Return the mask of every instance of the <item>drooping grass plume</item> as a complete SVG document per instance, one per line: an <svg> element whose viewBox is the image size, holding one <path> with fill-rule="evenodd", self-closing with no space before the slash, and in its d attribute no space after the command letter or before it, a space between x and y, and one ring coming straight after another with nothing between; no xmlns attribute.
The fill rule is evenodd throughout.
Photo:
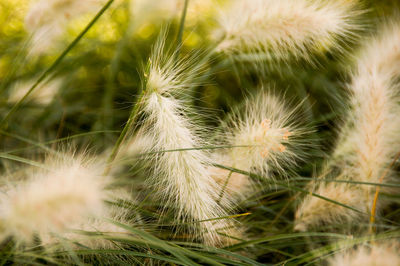
<svg viewBox="0 0 400 266"><path fill-rule="evenodd" d="M6 187L1 195L0 204L1 239L11 236L19 243L31 244L35 237L46 239L54 234L61 234L78 224L83 224L95 217L101 217L106 211L104 202L106 194L106 190L109 180L101 174L101 167L86 157L67 154L61 154L57 156L48 158L44 164L47 169L30 168L23 172L24 180L15 184L11 183Z"/></svg>
<svg viewBox="0 0 400 266"><path fill-rule="evenodd" d="M399 70L398 66L400 57L400 24L388 24L381 31L380 37L373 38L362 51L358 58L357 65L353 74L352 81L349 87L351 103L346 123L340 133L338 142L332 156L325 167L323 176L349 180L377 183L390 181L393 176L391 165L396 155L400 150L400 143L398 138L400 129L399 85L397 81ZM297 211L297 226L303 228L316 225L322 222L328 223L353 220L354 216L339 206L326 208L329 203L320 199L309 199L308 195ZM356 206L365 213L370 213L374 197L375 188L370 186L362 186L346 191L350 194L354 192L354 196L349 196L344 198L351 198L355 201L346 202L351 206ZM319 209L327 209L325 212L315 213L315 207L319 204ZM344 186L339 191L346 190L346 185L336 183L335 187ZM339 202L344 202L340 197L334 197ZM330 187L334 185L324 185L321 191L325 191L324 187ZM326 193L331 196L335 193Z"/></svg>
<svg viewBox="0 0 400 266"><path fill-rule="evenodd" d="M100 7L104 0L87 0L83 1L71 0L41 0L33 3L25 19L25 26L27 30L32 36L32 46L30 51L35 54L45 53L54 43L54 41L64 33L68 21L78 16L94 10Z"/></svg>
<svg viewBox="0 0 400 266"><path fill-rule="evenodd" d="M355 249L346 251L336 254L333 258L329 260L329 265L334 266L359 266L357 265L374 266L379 265L383 266L396 265L400 265L399 244L396 240L389 240L384 242L377 242L356 247Z"/></svg>
<svg viewBox="0 0 400 266"><path fill-rule="evenodd" d="M236 0L229 2L229 6L221 10L218 19L220 26L219 35L223 37L217 49L226 53L233 54L246 52L265 53L271 57L279 59L287 59L292 56L309 60L312 53L326 51L333 48L340 49L340 41L355 37L355 32L361 29L357 19L360 14L359 1L333 0L322 1L318 0Z"/></svg>
<svg viewBox="0 0 400 266"><path fill-rule="evenodd" d="M198 57L180 59L176 60L174 54L170 54L164 47L165 41L162 34L153 50L150 60L148 71L145 75L146 77L144 97L141 103L146 117L140 132L151 145L140 145L145 153L152 153L148 158L152 161L152 174L150 181L153 185L165 207L174 207L176 222L191 222L192 236L199 237L206 243L210 245L217 245L225 243L226 239L218 234L218 230L226 233L231 223L223 219L215 221L204 221L228 216L227 212L218 205L214 196L220 191L218 184L213 183L206 167L211 164L207 152L195 148L203 146L203 142L198 135L198 129L187 117L187 107L184 102L173 96L189 93L191 89L198 85L197 79L202 73L203 65ZM179 149L191 149L189 150L179 151Z"/></svg>
<svg viewBox="0 0 400 266"><path fill-rule="evenodd" d="M300 122L301 115L298 116L300 104L296 107L291 107L289 103L285 103L281 98L261 88L260 92L248 98L242 106L233 110L226 120L221 125L219 137L221 145L231 146L231 148L225 150L214 154L216 161L220 164L247 171L256 171L267 178L274 179L273 172L279 173L279 176L286 176L296 166L298 162L304 159L306 155L304 151L305 146L310 146L310 140L307 136L311 130L306 127L305 123ZM234 198L244 198L251 189L252 182L250 181L248 176L236 173L231 173L227 170L220 169L212 171L213 176L216 181L224 184L227 194Z"/></svg>

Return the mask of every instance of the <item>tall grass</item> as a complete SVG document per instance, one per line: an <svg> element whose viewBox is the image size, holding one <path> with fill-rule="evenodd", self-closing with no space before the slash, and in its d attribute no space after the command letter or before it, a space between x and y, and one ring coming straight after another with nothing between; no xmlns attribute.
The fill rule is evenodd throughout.
<svg viewBox="0 0 400 266"><path fill-rule="evenodd" d="M2 264L36 264L225 265L389 265L397 263L400 232L398 158L400 153L398 84L399 39L398 18L394 15L400 6L393 1L343 0L294 0L290 1L248 0L219 1L175 0L152 1L132 0L90 0L12 1L0 1L0 144L1 177L0 182L0 260Z"/></svg>

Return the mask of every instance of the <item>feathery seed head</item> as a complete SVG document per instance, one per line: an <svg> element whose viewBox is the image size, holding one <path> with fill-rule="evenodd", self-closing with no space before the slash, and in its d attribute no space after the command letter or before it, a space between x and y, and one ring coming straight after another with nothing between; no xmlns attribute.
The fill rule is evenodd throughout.
<svg viewBox="0 0 400 266"><path fill-rule="evenodd" d="M207 169L210 163L207 153L203 150L195 149L203 144L201 138L197 135L199 131L186 116L188 108L179 100L173 96L180 92L187 93L197 84L197 79L202 73L204 65L198 56L176 60L176 55L165 50L165 30L160 36L153 50L148 67L148 71L146 75L145 92L142 106L146 117L140 131L152 146L143 147L143 151L155 154L150 158L152 162L152 176L150 180L158 194L165 204L165 208L172 207L177 211L175 216L178 221L187 221L194 222L193 231L195 237L202 238L207 244L216 245L223 243L222 237L216 231L229 227L230 223L225 220L221 220L202 222L201 221L227 216L226 212L217 203L215 197L221 190L217 184L213 183ZM178 149L191 149L181 151Z"/></svg>
<svg viewBox="0 0 400 266"><path fill-rule="evenodd" d="M270 53L275 57L285 59L290 55L310 60L310 52L318 52L327 50L336 45L338 40L348 37L354 37L355 32L360 28L356 20L361 13L357 8L358 1L344 1L330 0L326 1L314 0L282 0L278 1L272 0L234 0L229 8L220 11L219 17L220 31L219 35L223 35L222 40L217 49L227 53L255 52Z"/></svg>
<svg viewBox="0 0 400 266"><path fill-rule="evenodd" d="M178 220L188 221L198 221L207 220L220 217L227 216L226 212L217 204L215 197L221 190L218 185L211 181L211 177L207 171L207 166L210 165L209 159L204 151L195 149L182 151L176 151L176 149L201 147L201 143L199 138L193 134L192 126L190 122L181 112L182 108L176 99L163 96L156 93L152 93L147 97L147 101L145 105L145 111L148 115L145 133L152 138L153 145L147 148L147 152L159 152L153 157L154 163L154 168L152 182L156 188L166 207L173 206L176 208L177 212L176 216ZM215 222L202 222L198 225L201 227L193 232L202 238L205 242L211 245L216 245L222 241L216 230L223 229L229 223L222 220Z"/></svg>
<svg viewBox="0 0 400 266"><path fill-rule="evenodd" d="M398 67L400 56L400 24L391 24L384 27L379 37L374 37L361 52L357 59L357 65L352 77L352 81L349 87L351 100L346 123L340 132L338 141L333 153L324 170L330 172L336 168L341 169L341 177L347 180L351 180L376 183L387 182L394 176L390 167L400 149L398 138L400 131L400 105L398 77L400 73ZM311 196L307 196L297 212L297 224L305 224L311 226L318 225L321 220L328 223L365 219L355 212ZM375 190L367 186L352 187L341 184L330 184L320 188L318 193L353 207L359 208L366 213L370 213ZM329 191L337 190L337 196ZM379 206L383 205L381 199Z"/></svg>
<svg viewBox="0 0 400 266"><path fill-rule="evenodd" d="M400 125L399 86L396 80L399 74L398 65L400 58L400 25L392 24L384 27L380 36L372 39L359 55L356 68L350 88L351 96L351 104L347 124L334 152L334 158L347 157L349 162L349 167L353 167L354 178L369 182L379 182L379 178L392 161L400 148L397 137L400 133Z"/></svg>
<svg viewBox="0 0 400 266"><path fill-rule="evenodd" d="M222 126L223 137L229 144L233 146L229 154L231 161L231 165L237 168L248 171L253 168L266 174L272 169L284 173L287 166L295 166L297 159L302 159L301 146L306 143L305 139L307 132L296 120L295 112L299 109L299 106L291 110L280 98L269 93L262 92L251 98L246 101L243 108L236 109Z"/></svg>
<svg viewBox="0 0 400 266"><path fill-rule="evenodd" d="M62 84L63 80L62 78L57 78L46 82L41 85L35 89L32 93L29 98L34 102L42 105L46 105L50 103L54 98L57 94ZM27 81L19 81L14 84L10 90L8 98L8 102L13 103L17 102L22 99L36 81L37 80L29 80Z"/></svg>
<svg viewBox="0 0 400 266"><path fill-rule="evenodd" d="M129 231L124 228L113 223L116 222L128 225L140 221L140 217L137 215L133 219L131 210L124 206L127 203L133 203L132 195L126 189L115 188L105 191L107 200L115 202L105 205L101 217L92 217L69 224L68 230L54 234L41 235L41 244L47 249L63 250L67 247L70 249L79 249L83 245L92 249L113 249L118 247L114 241L106 239L102 236L121 236L129 234ZM123 204L121 206L116 204Z"/></svg>
<svg viewBox="0 0 400 266"><path fill-rule="evenodd" d="M103 203L105 186L107 185L107 179L102 176L99 167L82 156L74 157L66 154L46 160L45 165L49 170L39 170L35 169L26 172L27 180L14 186L10 186L1 196L0 201L0 217L4 232L2 237L13 236L18 242L25 243L29 243L33 240L34 236L44 236L54 233L60 233L67 229L70 225L81 222L86 221L87 218L102 215L104 208Z"/></svg>

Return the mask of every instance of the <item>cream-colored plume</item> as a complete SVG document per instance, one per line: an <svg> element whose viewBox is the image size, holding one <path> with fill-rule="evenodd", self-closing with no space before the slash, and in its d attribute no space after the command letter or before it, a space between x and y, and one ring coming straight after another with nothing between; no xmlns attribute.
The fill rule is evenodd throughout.
<svg viewBox="0 0 400 266"><path fill-rule="evenodd" d="M185 93L190 93L190 89L197 85L197 79L202 73L203 65L198 57L175 60L175 56L168 53L164 47L165 38L162 34L153 51L150 61L148 71L145 75L146 79L144 97L141 103L146 117L142 127L139 131L151 145L149 146L139 144L145 152L152 154L148 157L152 162L152 176L150 180L166 208L175 208L177 222L193 222L192 229L193 236L202 238L208 245L217 245L225 243L224 237L218 234L219 230L226 233L230 224L226 219L218 219L229 215L217 203L215 197L220 191L220 187L212 182L206 167L211 164L207 152L198 148L204 144L197 134L198 130L187 117L187 108L185 104L173 96ZM208 221L212 219L217 221Z"/></svg>
<svg viewBox="0 0 400 266"><path fill-rule="evenodd" d="M400 150L400 143L398 138L400 131L399 85L397 81L400 73L399 67L400 59L400 24L389 24L380 31L380 36L372 39L359 55L356 68L353 74L352 82L349 87L351 103L346 123L341 131L337 145L329 162L324 172L334 172L333 176L324 174L323 176L349 180L377 183L390 181L392 175L390 167L396 155ZM332 223L351 220L356 216L341 206L332 207L330 202L319 199L311 199L309 194L299 208L296 217L296 226L303 229L317 225L321 222ZM342 184L324 185L316 191L322 192L333 188L344 193L344 197L335 196L333 191L324 193L331 195L339 202L352 206L357 206L358 209L366 214L370 213L376 187L371 186L359 185L353 189L348 189L349 185ZM318 213L314 209L326 210ZM370 216L363 215L364 220ZM349 201L345 199L354 199Z"/></svg>
<svg viewBox="0 0 400 266"><path fill-rule="evenodd" d="M218 46L218 50L228 53L256 52L269 54L279 59L286 59L290 56L310 60L311 52L323 52L332 48L339 48L339 42L346 38L352 38L360 27L356 20L360 14L358 7L358 1L334 0L259 0L234 0L229 2L229 6L221 11L218 17L220 26L219 33L223 40Z"/></svg>
<svg viewBox="0 0 400 266"><path fill-rule="evenodd" d="M270 92L261 89L261 92L247 99L242 107L235 109L222 124L220 131L220 144L232 147L214 154L214 160L220 164L249 172L254 171L272 180L275 179L271 172L277 172L281 176L286 176L300 160L304 159L304 146L310 146L306 136L309 131L299 121L300 116L296 114L299 110L299 106L292 108L281 99ZM236 173L221 169L213 169L212 174L213 178L219 183L223 184L226 195L233 199L242 199L249 195L249 191L253 189L251 181L247 175Z"/></svg>
<svg viewBox="0 0 400 266"><path fill-rule="evenodd" d="M46 169L30 168L24 173L26 179L16 184L11 184L5 188L0 197L0 214L1 234L2 238L13 236L18 243L31 243L37 235L42 240L53 234L61 234L76 224L83 224L93 217L101 217L105 210L105 190L109 180L102 176L101 167L83 156L75 156L68 154L62 154L48 159L44 163Z"/></svg>

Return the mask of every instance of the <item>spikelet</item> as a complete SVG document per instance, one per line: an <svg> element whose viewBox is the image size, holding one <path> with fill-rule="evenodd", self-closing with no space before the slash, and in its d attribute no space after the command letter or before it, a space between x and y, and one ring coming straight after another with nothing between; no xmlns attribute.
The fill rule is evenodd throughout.
<svg viewBox="0 0 400 266"><path fill-rule="evenodd" d="M338 48L338 41L347 38L353 38L356 31L360 28L356 20L361 12L357 7L358 1L332 0L323 1L315 0L234 0L229 8L222 10L219 15L220 32L215 35L223 35L222 40L219 44L217 50L231 54L245 52L257 52L266 53L278 59L287 59L289 55L310 60L310 53L329 50L331 48Z"/></svg>
<svg viewBox="0 0 400 266"><path fill-rule="evenodd" d="M399 85L395 82L399 74L398 64L400 57L400 28L397 24L386 26L381 32L381 36L372 40L359 56L357 67L350 85L351 108L345 126L340 134L338 142L331 159L327 164L325 172L332 172L339 168L341 179L376 183L389 181L393 175L388 168L391 164L400 149L400 144L397 139L400 133ZM296 217L298 226L302 228L303 217L308 217L306 223L310 226L322 219L328 222L339 222L341 218L348 221L349 217L347 211L343 211L343 215L338 216L339 210L332 209L318 214L314 212L318 201L320 205L319 209L323 209L328 203L318 199L310 200L308 195L298 210ZM363 204L359 205L359 209L366 213L370 212L375 190L369 186L361 186L355 191L362 190L361 195ZM353 195L354 202L346 202L351 206L355 206L361 202L357 195ZM341 203L341 198L336 198ZM314 202L312 207L309 202ZM310 217L310 213L316 214ZM338 184L335 186L346 186ZM341 206L336 207L343 210Z"/></svg>
<svg viewBox="0 0 400 266"><path fill-rule="evenodd" d="M225 240L218 234L217 230L224 230L230 224L225 220L219 220L215 222L200 222L198 226L196 222L227 216L226 212L218 205L214 197L220 190L217 184L212 183L206 167L211 163L205 151L192 148L201 147L202 142L198 136L194 126L186 116L187 107L180 101L172 96L181 93L188 93L191 88L197 85L197 78L201 73L203 66L200 61L182 59L174 62L174 55L169 55L164 48L164 35L162 34L154 48L150 61L150 65L146 74L145 95L142 104L146 117L141 132L146 135L145 139L151 138L152 146L144 147L144 151L155 154L151 157L153 170L151 181L166 207L173 206L176 210L176 220L195 222L193 230L194 236L202 238L208 245L218 245ZM178 151L180 149L189 149L193 150Z"/></svg>
<svg viewBox="0 0 400 266"><path fill-rule="evenodd" d="M398 242L391 240L391 241L370 243L370 245L366 245L358 246L356 249L339 253L329 260L329 265L334 266L357 266L361 265L366 266L383 266L400 265L400 260L399 249L400 247Z"/></svg>
<svg viewBox="0 0 400 266"><path fill-rule="evenodd" d="M346 144L352 142L354 175L366 182L379 182L379 178L390 164L400 149L400 145L397 139L400 132L400 125L399 86L395 82L400 73L398 66L400 59L400 24L395 25L391 25L383 29L381 37L372 41L361 55L351 86L353 111L354 116L350 122L354 127L350 133L347 133L349 140L345 141ZM336 152L339 153L346 148L339 145Z"/></svg>
<svg viewBox="0 0 400 266"><path fill-rule="evenodd" d="M25 26L27 30L32 36L32 43L31 52L35 54L42 53L51 47L56 39L62 35L69 20L83 14L94 10L99 7L103 0L87 0L83 1L71 0L41 0L34 3L31 7L25 19Z"/></svg>
<svg viewBox="0 0 400 266"><path fill-rule="evenodd" d="M2 239L10 236L14 237L17 243L30 244L37 235L40 239L46 239L49 235L63 233L71 224L84 223L90 218L104 215L104 192L109 180L102 175L100 167L83 156L74 156L67 154L62 154L48 159L44 164L47 169L29 169L25 172L26 180L15 185L13 184L6 188L0 197L0 213L1 235Z"/></svg>

